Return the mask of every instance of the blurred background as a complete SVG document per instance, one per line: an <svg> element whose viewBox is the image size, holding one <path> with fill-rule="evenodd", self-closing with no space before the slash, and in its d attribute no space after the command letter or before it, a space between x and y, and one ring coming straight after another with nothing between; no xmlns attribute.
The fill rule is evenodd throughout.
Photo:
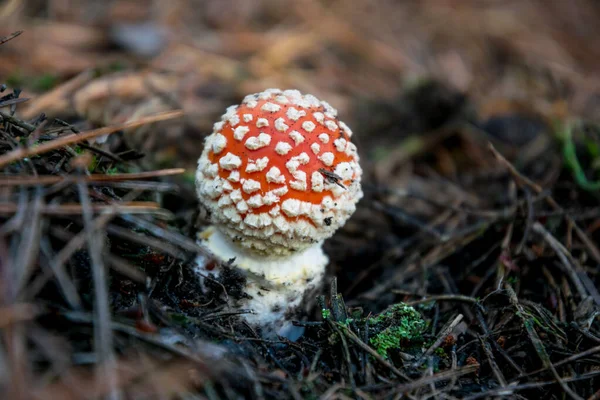
<svg viewBox="0 0 600 400"><path fill-rule="evenodd" d="M377 0L176 0L172 1L148 0L95 1L88 0L4 0L0 5L0 36L24 29L23 36L0 47L0 75L9 86L24 88L23 97L50 92L19 109L24 118L33 118L40 113L96 123L111 124L161 110L181 107L187 111L183 124L162 131L162 138L147 138L144 131L133 141L151 154L154 162L192 166L200 151L198 139L206 135L225 107L240 100L244 95L271 87L296 88L327 100L339 109L341 116L358 134L363 154L385 159L386 148L404 136L438 128L466 109L483 124L493 116L516 113L546 119L575 115L598 120L600 46L597 41L600 6L592 0L413 0L399 1ZM492 134L503 135L495 124Z"/></svg>

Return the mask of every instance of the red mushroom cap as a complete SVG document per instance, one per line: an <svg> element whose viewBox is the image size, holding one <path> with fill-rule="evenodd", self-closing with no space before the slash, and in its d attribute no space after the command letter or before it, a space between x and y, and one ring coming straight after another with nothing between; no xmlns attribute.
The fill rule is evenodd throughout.
<svg viewBox="0 0 600 400"><path fill-rule="evenodd" d="M284 254L301 249L330 237L355 212L355 205L362 196L360 180L362 174L355 145L350 142L352 131L337 118L337 111L328 104L311 95L303 95L297 90L268 89L264 92L247 96L239 106L231 106L214 127L213 133L206 138L205 147L199 162L196 180L199 199L209 208L214 224L243 247L270 254Z"/></svg>

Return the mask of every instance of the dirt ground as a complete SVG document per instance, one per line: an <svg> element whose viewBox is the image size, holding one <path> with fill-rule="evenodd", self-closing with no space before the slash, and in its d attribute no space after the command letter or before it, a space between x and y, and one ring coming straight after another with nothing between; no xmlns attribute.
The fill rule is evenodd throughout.
<svg viewBox="0 0 600 400"><path fill-rule="evenodd" d="M130 0L99 2L91 0L5 0L0 3L0 325L0 397L8 399L513 399L600 399L600 40L600 6L594 0L252 0ZM243 297L243 283L250 278L233 266L212 285L201 286L191 267L202 250L194 238L209 222L196 197L193 177L204 139L227 108L247 95L273 87L298 89L331 103L350 127L361 158L364 197L350 221L323 245L330 258L326 284L311 311L296 322L306 329L299 341L267 340L241 319L235 306Z"/></svg>

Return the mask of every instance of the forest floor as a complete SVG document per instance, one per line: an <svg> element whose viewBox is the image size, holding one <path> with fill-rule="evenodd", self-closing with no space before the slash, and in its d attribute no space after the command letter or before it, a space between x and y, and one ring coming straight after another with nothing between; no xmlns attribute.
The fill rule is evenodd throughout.
<svg viewBox="0 0 600 400"><path fill-rule="evenodd" d="M600 98L598 28L599 7L592 1L495 2L428 0L420 2L224 0L161 2L134 0L102 3L89 0L16 1L0 4L0 244L0 389L9 399L168 399L308 398L413 399L495 398L600 399ZM264 339L234 312L245 276L234 268L212 287L203 287L191 269L200 252L195 233L208 223L195 195L194 174L203 139L227 107L267 87L296 88L330 102L352 129L361 159L365 197L348 223L323 246L330 259L326 286L314 311L297 322L306 331L298 341Z"/></svg>

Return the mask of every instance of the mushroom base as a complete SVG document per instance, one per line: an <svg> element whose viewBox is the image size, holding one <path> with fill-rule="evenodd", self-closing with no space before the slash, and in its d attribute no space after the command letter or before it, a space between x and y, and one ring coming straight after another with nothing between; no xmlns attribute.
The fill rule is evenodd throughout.
<svg viewBox="0 0 600 400"><path fill-rule="evenodd" d="M242 298L236 306L249 312L241 315L250 325L261 328L264 337L279 335L294 341L302 333L302 329L293 325L290 319L299 317L302 312L306 311L322 285L328 258L322 250L322 243L318 243L306 249L285 257L267 257L250 252L238 246L219 230L214 227L210 227L199 234L201 242L212 254L225 263L234 258L233 265L242 270L247 271L245 293L249 298ZM202 279L206 275L216 278L221 273L220 268L206 269L207 261L206 257L201 255L197 258L196 268Z"/></svg>

